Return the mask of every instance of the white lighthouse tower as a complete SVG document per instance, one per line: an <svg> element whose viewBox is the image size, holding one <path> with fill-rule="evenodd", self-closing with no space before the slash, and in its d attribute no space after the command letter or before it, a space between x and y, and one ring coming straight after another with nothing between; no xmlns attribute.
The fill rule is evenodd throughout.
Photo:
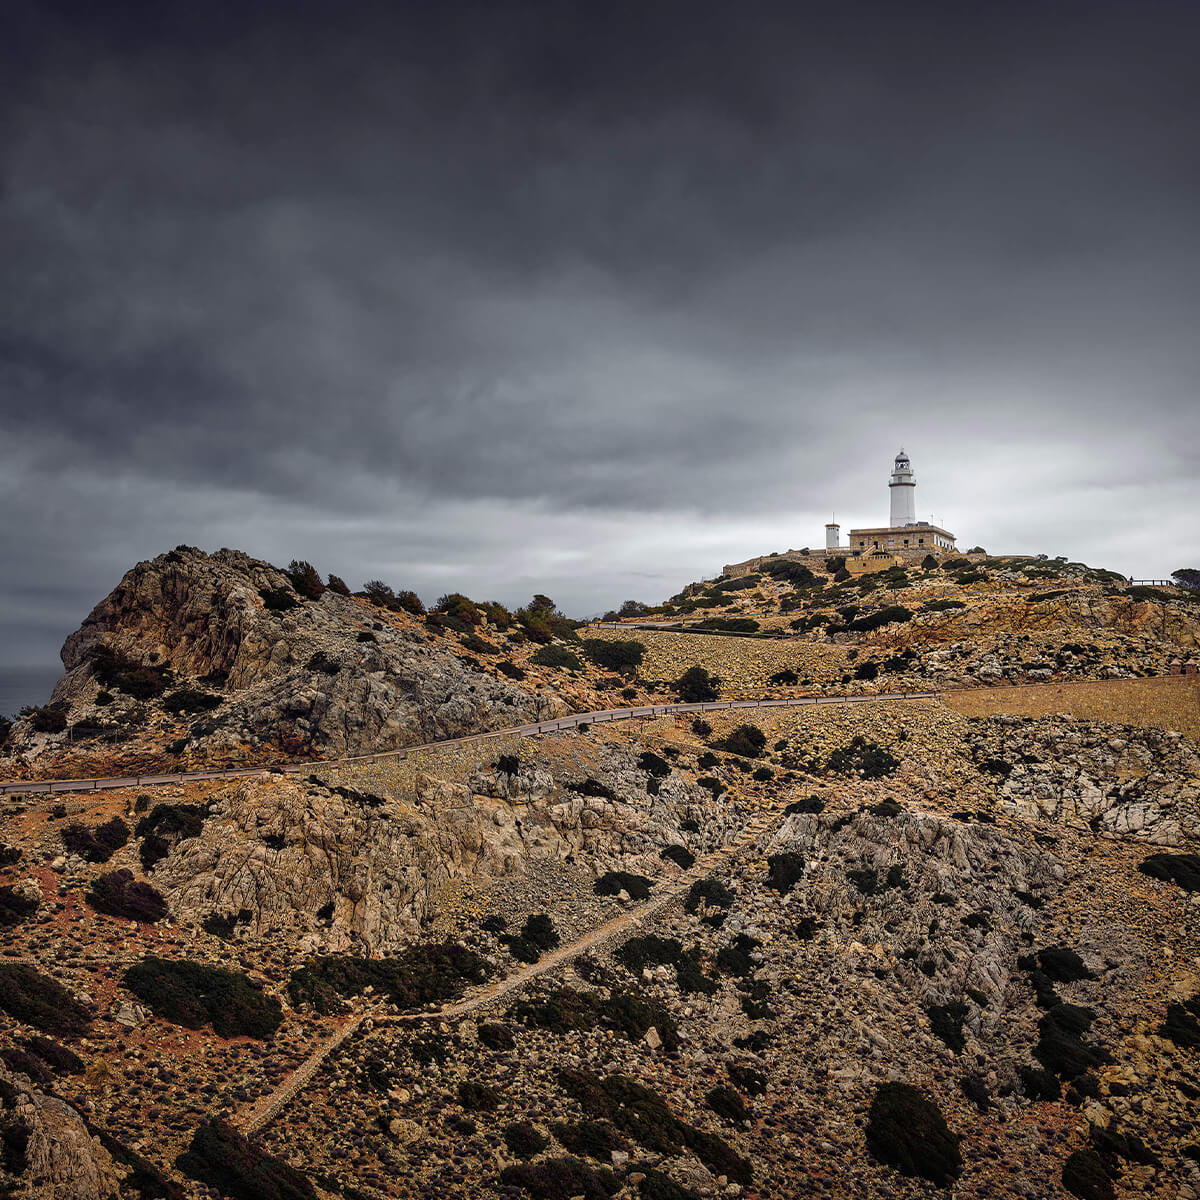
<svg viewBox="0 0 1200 1200"><path fill-rule="evenodd" d="M910 462L902 447L894 462L894 468L889 485L890 493L890 528L895 529L916 524L915 503L915 482Z"/></svg>

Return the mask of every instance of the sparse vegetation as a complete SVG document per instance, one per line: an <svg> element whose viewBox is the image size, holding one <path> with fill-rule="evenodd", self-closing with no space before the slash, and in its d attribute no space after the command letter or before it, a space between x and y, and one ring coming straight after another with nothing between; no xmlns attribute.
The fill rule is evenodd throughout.
<svg viewBox="0 0 1200 1200"><path fill-rule="evenodd" d="M177 1158L177 1166L188 1176L212 1187L220 1194L236 1200L316 1200L317 1194L308 1178L285 1161L269 1154L248 1140L229 1124L218 1118L209 1118L196 1131L187 1150Z"/></svg>
<svg viewBox="0 0 1200 1200"><path fill-rule="evenodd" d="M855 735L847 746L837 748L829 754L828 769L838 774L853 775L866 779L882 778L894 772L899 765L899 761L887 750L867 740L861 735Z"/></svg>
<svg viewBox="0 0 1200 1200"><path fill-rule="evenodd" d="M115 852L127 844L130 831L128 825L119 816L93 828L75 822L63 828L59 834L68 853L76 854L90 862L101 863L107 862Z"/></svg>
<svg viewBox="0 0 1200 1200"><path fill-rule="evenodd" d="M0 963L0 1009L14 1019L55 1037L73 1037L89 1034L91 1027L91 1014L68 990L55 980L22 963Z"/></svg>
<svg viewBox="0 0 1200 1200"><path fill-rule="evenodd" d="M87 904L97 911L115 917L147 923L154 923L167 916L167 904L161 894L149 883L143 880L136 880L129 869L123 868L116 871L100 875L92 883L85 897Z"/></svg>

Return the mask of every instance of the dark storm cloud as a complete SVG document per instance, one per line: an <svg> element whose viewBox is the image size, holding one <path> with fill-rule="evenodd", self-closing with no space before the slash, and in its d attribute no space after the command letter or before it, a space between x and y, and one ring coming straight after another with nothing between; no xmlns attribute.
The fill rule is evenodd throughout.
<svg viewBox="0 0 1200 1200"><path fill-rule="evenodd" d="M833 507L849 522L882 520L887 463L900 441L913 451L925 501L968 537L1007 550L1054 548L1156 575L1178 565L1178 512L1194 505L1200 183L1194 5L511 4L214 6L31 6L14 21L0 114L0 411L5 511L0 660L42 656L131 562L180 542L239 545L275 560L301 554L357 580L378 573L426 591L547 589L582 612L637 593L651 599L731 559L780 545L816 544Z"/></svg>

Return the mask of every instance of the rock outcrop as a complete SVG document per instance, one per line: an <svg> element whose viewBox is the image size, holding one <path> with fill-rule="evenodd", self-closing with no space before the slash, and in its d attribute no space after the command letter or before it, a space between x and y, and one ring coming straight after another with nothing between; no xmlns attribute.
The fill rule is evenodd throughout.
<svg viewBox="0 0 1200 1200"><path fill-rule="evenodd" d="M360 600L327 589L316 599L302 599L284 572L237 551L204 552L184 547L135 566L65 642L61 655L66 670L51 699L63 714L63 730L40 731L30 719L18 722L9 741L27 759L55 750L86 753L88 746L116 746L118 756L131 746L155 740L172 743L173 767L288 755L343 755L388 749L551 717L564 708L555 698L533 695L472 665L417 628L403 629L378 620L376 611ZM199 694L171 701L183 688Z"/></svg>
<svg viewBox="0 0 1200 1200"><path fill-rule="evenodd" d="M1062 716L1038 719L999 715L975 724L971 737L972 752L977 762L998 779L999 798L1020 814L1053 821L1074 821L1089 826L1093 831L1126 836L1160 845L1175 846L1200 840L1200 761L1193 743L1176 732L1077 720Z"/></svg>
<svg viewBox="0 0 1200 1200"><path fill-rule="evenodd" d="M126 1172L91 1134L78 1112L62 1100L41 1092L23 1075L0 1068L0 1122L3 1126L4 1153L0 1158L0 1194L22 1200L106 1200L121 1194L120 1182Z"/></svg>
<svg viewBox="0 0 1200 1200"><path fill-rule="evenodd" d="M537 860L572 861L598 875L612 868L657 875L678 869L659 855L663 846L685 844L694 851L722 843L740 820L736 804L715 805L711 793L675 773L651 796L632 751L604 751L604 762L593 766L602 783L569 766L526 765L511 773L492 768L474 770L466 784L424 773L417 774L411 803L345 788L265 774L235 783L211 798L200 835L180 842L150 875L177 919L200 925L207 917L236 918L253 934L294 937L303 951L361 948L377 953L410 940L439 909L441 891L453 880L479 882L526 873Z"/></svg>

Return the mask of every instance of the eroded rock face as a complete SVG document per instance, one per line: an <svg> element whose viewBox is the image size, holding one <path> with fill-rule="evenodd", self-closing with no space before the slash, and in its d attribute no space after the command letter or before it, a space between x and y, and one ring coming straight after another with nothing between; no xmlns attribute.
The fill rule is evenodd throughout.
<svg viewBox="0 0 1200 1200"><path fill-rule="evenodd" d="M998 776L1000 798L1023 814L1055 821L1079 821L1092 829L1173 847L1200 838L1200 762L1194 744L1178 733L1057 717L1037 719L1000 716L975 723L970 742L975 760Z"/></svg>
<svg viewBox="0 0 1200 1200"><path fill-rule="evenodd" d="M0 1095L3 1101L0 1115L9 1151L0 1162L0 1193L25 1200L107 1200L120 1194L120 1182L126 1172L88 1131L80 1115L69 1105L32 1087L26 1077L0 1068ZM24 1147L14 1153L19 1142Z"/></svg>
<svg viewBox="0 0 1200 1200"><path fill-rule="evenodd" d="M791 816L774 838L770 853L799 852L806 862L805 893L808 906L823 918L828 931L851 937L852 953L864 960L886 957L893 960L896 973L923 1003L936 1003L974 989L990 997L994 1010L1002 1007L1019 932L1035 929L1036 907L1059 890L1065 873L1054 856L1017 842L992 826L908 811L888 818L863 811L849 820L828 814Z"/></svg>
<svg viewBox="0 0 1200 1200"><path fill-rule="evenodd" d="M723 842L742 817L736 804L714 805L710 793L673 775L651 796L633 750L605 751L599 774L609 795L585 795L569 789L591 777L567 766L528 765L512 775L495 769L477 769L466 784L427 774L417 775L413 803L266 774L237 782L214 796L200 836L181 841L150 875L178 919L199 923L209 916L238 916L258 934L272 932L294 938L302 951L361 948L377 952L410 940L439 908L439 893L452 880L482 881L525 873L538 859L572 860L599 873L617 868L649 875L675 874L679 869L659 855L663 845L685 844L694 852Z"/></svg>
<svg viewBox="0 0 1200 1200"><path fill-rule="evenodd" d="M167 690L187 684L221 699L215 710L185 718L187 736L173 767L229 760L264 748L290 755L317 754L333 756L388 749L556 716L565 707L556 699L527 694L510 683L477 670L420 633L376 625L371 609L328 590L317 600L301 601L282 571L237 551L223 550L211 555L185 547L134 567L67 640L61 654L66 671L52 697L68 707L68 725L103 729L94 739L122 744L144 737L162 714L161 697L135 697L114 685L97 705L104 658L152 673L168 667L174 678ZM37 733L24 720L13 729L12 747L27 759L63 747L63 734ZM267 607L263 596L275 593L293 605L278 611ZM72 750L89 743L76 735Z"/></svg>

